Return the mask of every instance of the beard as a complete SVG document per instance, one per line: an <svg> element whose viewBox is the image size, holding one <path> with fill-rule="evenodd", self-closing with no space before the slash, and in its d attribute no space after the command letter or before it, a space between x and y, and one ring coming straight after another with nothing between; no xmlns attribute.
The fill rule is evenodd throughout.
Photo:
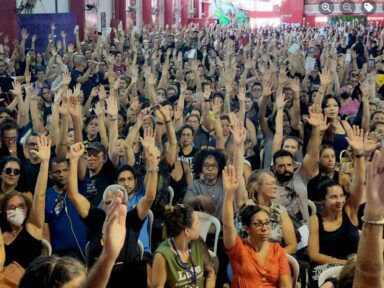
<svg viewBox="0 0 384 288"><path fill-rule="evenodd" d="M293 176L293 173L289 172L286 172L282 174L275 173L275 175L278 181L281 182L287 182L291 180Z"/></svg>

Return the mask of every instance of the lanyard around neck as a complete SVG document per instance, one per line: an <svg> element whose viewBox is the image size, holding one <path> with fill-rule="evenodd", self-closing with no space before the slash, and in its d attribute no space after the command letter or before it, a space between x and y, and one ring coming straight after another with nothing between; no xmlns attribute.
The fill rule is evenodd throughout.
<svg viewBox="0 0 384 288"><path fill-rule="evenodd" d="M193 284L196 285L197 283L197 274L195 270L195 266L192 260L192 256L190 247L189 249L189 252L190 258L192 265L192 270L188 267L187 263L184 263L180 256L178 251L174 243L173 239L170 239L170 242L172 246L176 253L177 257L182 264L183 268L190 274Z"/></svg>

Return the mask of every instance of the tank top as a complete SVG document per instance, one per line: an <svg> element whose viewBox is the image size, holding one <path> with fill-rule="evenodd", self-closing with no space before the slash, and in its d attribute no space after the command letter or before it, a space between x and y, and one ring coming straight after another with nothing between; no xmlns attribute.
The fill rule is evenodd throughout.
<svg viewBox="0 0 384 288"><path fill-rule="evenodd" d="M164 287L168 288L181 287L195 287L204 288L204 248L202 244L199 240L192 240L190 243L190 249L191 253L187 264L188 270L184 268L184 267L171 245L170 239L166 239L168 240L163 241L156 251L156 253L161 253L166 260L167 279ZM196 283L193 283L191 273L196 273Z"/></svg>
<svg viewBox="0 0 384 288"><path fill-rule="evenodd" d="M12 243L8 245L4 245L5 247L5 253L6 257L4 266L9 265L13 260L20 264L23 268L27 268L32 261L36 258L41 255L42 247L41 240L38 240L31 235L24 227L17 236Z"/></svg>
<svg viewBox="0 0 384 288"><path fill-rule="evenodd" d="M169 187L170 185L173 189L175 193L172 203L172 204L181 203L183 200L188 186L185 172L183 163L181 160L182 173L182 177L177 181L173 179L172 174L171 174Z"/></svg>
<svg viewBox="0 0 384 288"><path fill-rule="evenodd" d="M359 239L358 227L353 225L344 210L342 212L342 222L341 226L337 229L333 231L329 232L324 230L323 221L322 216L318 213L316 214L318 218L319 224L319 253L327 255L340 259L346 259L350 255L357 252L358 243Z"/></svg>

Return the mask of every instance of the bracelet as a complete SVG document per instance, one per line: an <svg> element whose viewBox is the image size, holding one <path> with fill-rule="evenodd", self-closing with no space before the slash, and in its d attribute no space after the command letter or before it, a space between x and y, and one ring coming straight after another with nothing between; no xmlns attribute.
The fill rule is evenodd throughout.
<svg viewBox="0 0 384 288"><path fill-rule="evenodd" d="M163 125L165 123L158 121L155 123L158 125Z"/></svg>
<svg viewBox="0 0 384 288"><path fill-rule="evenodd" d="M168 120L164 122L166 125L170 123L171 121L172 120Z"/></svg>
<svg viewBox="0 0 384 288"><path fill-rule="evenodd" d="M372 225L380 226L384 225L384 218L380 219L382 220L376 221L364 219L366 218L363 216L361 218L362 222L367 224Z"/></svg>
<svg viewBox="0 0 384 288"><path fill-rule="evenodd" d="M354 154L354 157L356 158L360 158L366 155L365 154L364 152L360 154Z"/></svg>
<svg viewBox="0 0 384 288"><path fill-rule="evenodd" d="M149 173L155 173L159 172L159 167L158 167L154 169L147 168L149 169L146 169L146 172Z"/></svg>
<svg viewBox="0 0 384 288"><path fill-rule="evenodd" d="M110 118L109 121L116 121L118 119L116 118Z"/></svg>
<svg viewBox="0 0 384 288"><path fill-rule="evenodd" d="M204 102L209 103L211 101L209 99L205 99Z"/></svg>

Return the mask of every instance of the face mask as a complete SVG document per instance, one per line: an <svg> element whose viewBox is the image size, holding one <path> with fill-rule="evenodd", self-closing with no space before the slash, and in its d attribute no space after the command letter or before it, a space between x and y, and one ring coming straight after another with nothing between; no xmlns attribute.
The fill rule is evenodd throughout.
<svg viewBox="0 0 384 288"><path fill-rule="evenodd" d="M26 215L25 216L25 211L24 209L16 208L17 209L7 211L7 219L10 224L14 226L18 227L22 225L25 219Z"/></svg>
<svg viewBox="0 0 384 288"><path fill-rule="evenodd" d="M288 172L287 172L283 174L278 174L276 173L275 175L278 181L281 182L287 182L291 180L293 176L293 174Z"/></svg>
<svg viewBox="0 0 384 288"><path fill-rule="evenodd" d="M341 94L340 92L340 97L344 99L348 99L350 96L351 95L347 92L342 92Z"/></svg>

